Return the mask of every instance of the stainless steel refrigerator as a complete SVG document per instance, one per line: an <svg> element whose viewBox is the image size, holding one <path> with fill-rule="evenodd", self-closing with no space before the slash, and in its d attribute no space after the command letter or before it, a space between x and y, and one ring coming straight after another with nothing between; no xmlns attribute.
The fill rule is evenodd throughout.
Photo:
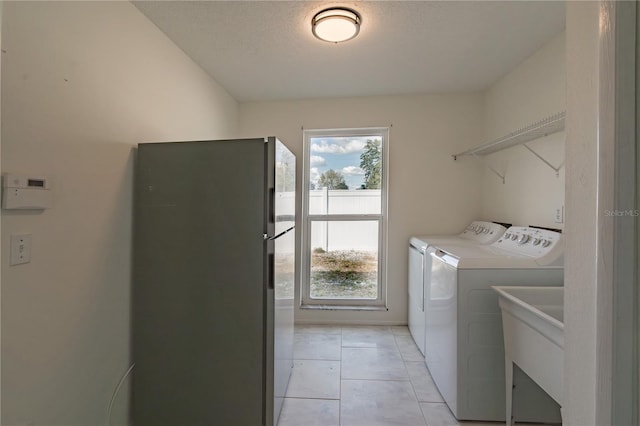
<svg viewBox="0 0 640 426"><path fill-rule="evenodd" d="M225 425L254 426L276 424L286 391L293 363L293 295L295 247L295 156L276 138L138 144L135 185L133 299L133 358L132 413L135 426L168 426Z"/></svg>

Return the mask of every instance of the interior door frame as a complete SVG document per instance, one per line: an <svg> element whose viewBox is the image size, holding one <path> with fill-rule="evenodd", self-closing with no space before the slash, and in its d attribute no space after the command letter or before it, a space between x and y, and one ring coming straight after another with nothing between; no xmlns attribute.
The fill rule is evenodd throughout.
<svg viewBox="0 0 640 426"><path fill-rule="evenodd" d="M638 166L640 158L637 142L640 107L640 69L638 65L640 32L639 9L636 2L601 2L601 17L606 17L605 25L601 24L601 36L600 75L600 89L599 122L606 132L598 137L614 136L614 150L613 203L616 214L613 221L612 285L604 299L611 299L611 313L607 312L606 302L603 311L604 319L598 321L599 343L607 340L606 333L611 335L611 346L599 345L598 358L609 364L598 363L599 370L598 389L610 389L610 393L601 401L597 416L598 420L607 420L616 425L638 425L639 371L639 316L638 263L640 252L640 230L639 213L640 187ZM609 387L607 381L608 371L611 379Z"/></svg>

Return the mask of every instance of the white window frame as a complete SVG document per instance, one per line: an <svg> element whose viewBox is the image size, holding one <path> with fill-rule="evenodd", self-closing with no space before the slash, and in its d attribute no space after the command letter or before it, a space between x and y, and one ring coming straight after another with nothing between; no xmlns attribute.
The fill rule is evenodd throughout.
<svg viewBox="0 0 640 426"><path fill-rule="evenodd" d="M303 131L304 143L303 157L302 202L302 235L301 242L302 246L301 273L300 281L301 285L301 307L312 309L316 308L337 309L386 309L387 273L387 238L388 210L389 132L389 127L370 127L368 128L333 129L316 129ZM320 137L348 137L351 136L378 136L382 139L381 150L382 167L381 180L381 207L380 214L309 214L310 146L311 138ZM378 221L378 286L376 299L327 299L311 298L310 278L311 264L311 223L314 221Z"/></svg>

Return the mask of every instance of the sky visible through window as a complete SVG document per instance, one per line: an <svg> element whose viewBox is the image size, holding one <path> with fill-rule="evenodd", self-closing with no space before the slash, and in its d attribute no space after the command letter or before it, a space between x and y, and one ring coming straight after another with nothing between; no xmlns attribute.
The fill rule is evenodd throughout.
<svg viewBox="0 0 640 426"><path fill-rule="evenodd" d="M364 182L365 173L360 166L361 159L360 157L368 140L380 139L380 136L350 136L348 137L317 137L311 138L310 151L310 181L312 188L319 189L318 182L321 175L331 169L341 174L344 178L345 182L349 189L359 189Z"/></svg>

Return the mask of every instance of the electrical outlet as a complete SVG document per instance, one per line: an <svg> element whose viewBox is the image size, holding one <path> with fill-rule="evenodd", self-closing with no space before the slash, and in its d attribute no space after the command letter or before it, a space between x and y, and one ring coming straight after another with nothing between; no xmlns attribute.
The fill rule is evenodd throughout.
<svg viewBox="0 0 640 426"><path fill-rule="evenodd" d="M563 223L564 221L564 206L561 206L555 209L555 215L554 217L555 223Z"/></svg>
<svg viewBox="0 0 640 426"><path fill-rule="evenodd" d="M31 234L23 234L19 235L10 235L10 265L17 265L27 263L29 263L31 258Z"/></svg>

